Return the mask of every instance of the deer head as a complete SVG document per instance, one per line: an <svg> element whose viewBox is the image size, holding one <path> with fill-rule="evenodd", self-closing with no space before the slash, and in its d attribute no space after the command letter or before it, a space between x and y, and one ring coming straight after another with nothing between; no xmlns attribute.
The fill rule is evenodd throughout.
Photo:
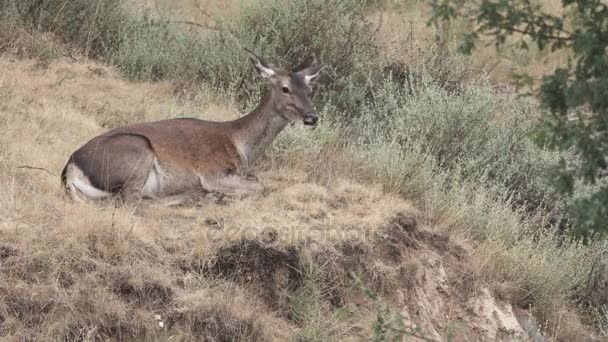
<svg viewBox="0 0 608 342"><path fill-rule="evenodd" d="M260 76L268 80L271 85L271 98L273 109L291 121L301 121L305 125L315 126L318 123L319 117L318 113L314 110L311 99L312 87L320 75L325 66L315 62L310 66L299 71L295 72L286 72L279 70L271 64L265 62L253 52L246 49L255 68Z"/></svg>

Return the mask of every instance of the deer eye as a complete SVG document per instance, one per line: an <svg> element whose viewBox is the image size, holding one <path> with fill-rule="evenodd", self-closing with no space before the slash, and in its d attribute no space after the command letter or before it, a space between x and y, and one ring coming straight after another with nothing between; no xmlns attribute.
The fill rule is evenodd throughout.
<svg viewBox="0 0 608 342"><path fill-rule="evenodd" d="M284 94L288 94L290 91L288 87L284 86L282 87L282 91Z"/></svg>

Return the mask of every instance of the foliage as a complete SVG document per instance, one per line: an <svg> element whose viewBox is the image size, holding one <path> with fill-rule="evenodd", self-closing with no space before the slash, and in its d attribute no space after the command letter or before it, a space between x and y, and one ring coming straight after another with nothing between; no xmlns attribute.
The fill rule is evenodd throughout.
<svg viewBox="0 0 608 342"><path fill-rule="evenodd" d="M544 213L539 213L534 206L543 203L555 210L555 217L560 217L559 206L564 205L549 189L544 176L546 168L568 154L544 150L533 143L526 137L538 127L538 106L528 99L496 93L488 83L480 82L459 91L450 91L425 74L413 94L389 78L377 86L355 120L346 127L348 134L346 140L343 131L323 124L314 131L294 126L281 135L274 152L290 156L322 152L335 141L345 147L350 164L343 166L334 154L321 161L320 174L333 174L336 167L342 176L349 170L356 170L357 176L366 177L385 186L387 190L399 193L415 203L430 226L460 234L474 240L476 254L482 261L477 274L486 281L500 283L499 287L510 287L511 300L527 307L532 305L535 317L544 322L559 322L562 311L555 311L571 301L595 307L603 301L590 301L603 287L588 293L588 279L600 277L605 271L591 265L605 249L604 245L583 245L577 240L564 239ZM389 334L392 317L382 306L377 308L378 315L375 329L380 337ZM314 164L317 158L306 155L307 164ZM331 106L326 106L321 116L332 110Z"/></svg>
<svg viewBox="0 0 608 342"><path fill-rule="evenodd" d="M540 49L549 48L553 50L564 49L571 51L573 58L572 62L555 70L553 74L544 77L540 91L541 102L551 112L543 117L544 129L538 132L538 143L559 150L574 150L580 158L580 163L563 159L553 173L556 189L570 195L574 192L577 180L598 185L593 193L586 197L576 199L569 208L576 233L585 235L608 232L608 185L602 181L608 167L606 156L608 151L608 56L605 52L608 47L608 6L600 0L562 0L563 11L571 11L573 19L567 22L566 17L547 13L532 1L494 0L483 0L472 6L460 7L462 1L443 0L434 2L434 19L447 19L464 15L477 24L475 30L464 37L461 51L468 52L475 47L475 42L481 35L490 36L497 45L504 44L510 36L520 37L519 45L526 50L531 39ZM463 14L458 8L468 8Z"/></svg>
<svg viewBox="0 0 608 342"><path fill-rule="evenodd" d="M602 306L597 312L596 316L597 316L598 325L600 328L600 330L604 337L608 337L608 306Z"/></svg>
<svg viewBox="0 0 608 342"><path fill-rule="evenodd" d="M312 62L313 57L330 67L317 89L322 96L316 102L324 103L331 102L343 113L353 113L369 92L368 82L371 74L382 75L378 66L379 54L371 24L362 16L366 6L365 1L340 0L302 0L286 2L277 0L248 4L237 17L225 20L217 19L215 27L205 28L195 32L188 32L177 22L155 15L139 16L132 13L124 0L99 1L83 0L70 1L14 0L0 0L1 21L36 31L51 32L74 49L88 56L111 62L116 65L132 80L184 79L191 83L202 83L236 93L238 100L248 99L262 90L263 84L252 72L243 48L250 48L282 68L303 68Z"/></svg>
<svg viewBox="0 0 608 342"><path fill-rule="evenodd" d="M150 19L131 25L130 29L124 32L118 49L107 56L131 78L143 80L152 79L180 78L198 82L234 92L241 103L261 91L263 84L252 72L243 48L250 48L279 67L289 71L305 67L315 58L330 67L318 89L322 97L315 102L333 102L342 112L354 110L367 94L368 88L366 84L370 73L378 72L378 67L372 67L378 60L378 53L370 23L363 18L364 2L347 0L305 0L285 2L276 0L248 5L239 17L223 20L217 18L215 29L194 33L187 33L174 25L170 19Z"/></svg>
<svg viewBox="0 0 608 342"><path fill-rule="evenodd" d="M495 92L489 84L482 82L451 92L427 74L423 74L413 92L402 87L400 83L387 78L372 91L370 98L360 109L361 117L353 124L357 128L354 136L361 144L374 143L395 144L405 150L416 150L429 157L454 181L473 181L479 183L498 184L503 198L513 197L521 204L527 205L530 211L543 207L548 201L552 208L559 207L562 203L551 191L543 176L548 166L556 163L561 155L536 147L527 137L540 125L536 118L537 106L530 101Z"/></svg>
<svg viewBox="0 0 608 342"><path fill-rule="evenodd" d="M203 41L195 45L194 54L187 57L196 61L190 72L194 72L196 76L207 83L224 88L234 89L238 96L248 95L260 90L260 82L251 71L249 63L242 63L245 59L243 47L251 48L271 62L284 69L290 68L297 69L304 67L315 57L330 67L317 90L322 98L315 101L319 103L332 102L342 111L355 109L365 95L367 89L366 84L372 65L376 64L378 55L373 34L369 24L363 17L364 3L360 1L342 0L303 0L286 2L276 0L254 4L242 11L242 16L228 21L218 21L219 31L210 33Z"/></svg>
<svg viewBox="0 0 608 342"><path fill-rule="evenodd" d="M86 56L97 57L104 56L116 50L121 44L122 31L128 27L131 17L123 5L124 0L93 1L87 0L58 1L32 0L0 0L0 17L4 21L11 21L30 30L51 32L58 36L66 43Z"/></svg>

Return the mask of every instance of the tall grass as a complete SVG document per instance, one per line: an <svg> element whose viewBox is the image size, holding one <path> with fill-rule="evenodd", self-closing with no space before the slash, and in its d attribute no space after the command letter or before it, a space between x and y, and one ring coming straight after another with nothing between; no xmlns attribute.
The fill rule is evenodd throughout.
<svg viewBox="0 0 608 342"><path fill-rule="evenodd" d="M187 32L167 18L135 16L123 0L102 1L82 0L66 2L60 1L27 1L6 0L0 4L5 22L35 30L48 31L88 56L100 58L117 65L129 78L137 80L150 80L182 78L200 82L236 92L239 99L259 91L261 86L249 69L243 47L252 49L281 67L303 67L312 62L313 56L331 67L323 91L326 102L330 100L344 109L353 108L351 103L363 100L359 90L363 88L378 54L372 29L363 16L365 2L349 0L315 0L283 2L275 0L256 3L243 10L240 17L216 21L217 30L203 30L200 34Z"/></svg>
<svg viewBox="0 0 608 342"><path fill-rule="evenodd" d="M355 122L356 132L354 136L363 144L370 142L396 146L417 151L432 158L437 167L441 168L453 180L473 181L479 184L487 183L490 188L500 186L504 198L512 197L517 203L526 205L533 210L540 207L549 199L551 208L561 205L560 201L553 195L546 176L547 166L557 163L562 155L539 148L528 138L538 126L539 108L534 102L518 98L513 94L502 94L496 91L483 78L452 93L427 74L423 73L416 88L408 90L388 76L371 91L371 100L361 106L361 118Z"/></svg>
<svg viewBox="0 0 608 342"><path fill-rule="evenodd" d="M324 82L319 86L320 102L332 102L342 111L355 109L357 103L361 103L368 89L366 83L370 73L378 71L374 67L378 53L370 23L363 18L364 3L360 1L344 0L332 0L328 1L314 0L285 2L274 0L250 5L238 17L229 19L217 19L217 31L211 30L198 35L177 30L174 25L159 23L147 23L127 32L122 45L109 58L132 79L184 78L234 92L240 100L260 92L262 85L251 71L243 47L252 49L281 68L303 68L313 61L313 57L330 67Z"/></svg>
<svg viewBox="0 0 608 342"><path fill-rule="evenodd" d="M73 49L78 51L88 56L106 56L120 47L122 34L133 19L123 4L124 0L93 1L89 0L56 1L16 0L2 0L0 4L0 17L5 28L24 28L31 31L46 31L54 34Z"/></svg>

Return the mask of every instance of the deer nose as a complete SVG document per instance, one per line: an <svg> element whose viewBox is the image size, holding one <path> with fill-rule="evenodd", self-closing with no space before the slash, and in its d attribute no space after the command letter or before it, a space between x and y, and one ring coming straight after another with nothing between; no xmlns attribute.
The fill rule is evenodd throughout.
<svg viewBox="0 0 608 342"><path fill-rule="evenodd" d="M304 117L303 121L304 125L316 125L319 119L319 117L318 113L314 112L307 112L304 116Z"/></svg>

